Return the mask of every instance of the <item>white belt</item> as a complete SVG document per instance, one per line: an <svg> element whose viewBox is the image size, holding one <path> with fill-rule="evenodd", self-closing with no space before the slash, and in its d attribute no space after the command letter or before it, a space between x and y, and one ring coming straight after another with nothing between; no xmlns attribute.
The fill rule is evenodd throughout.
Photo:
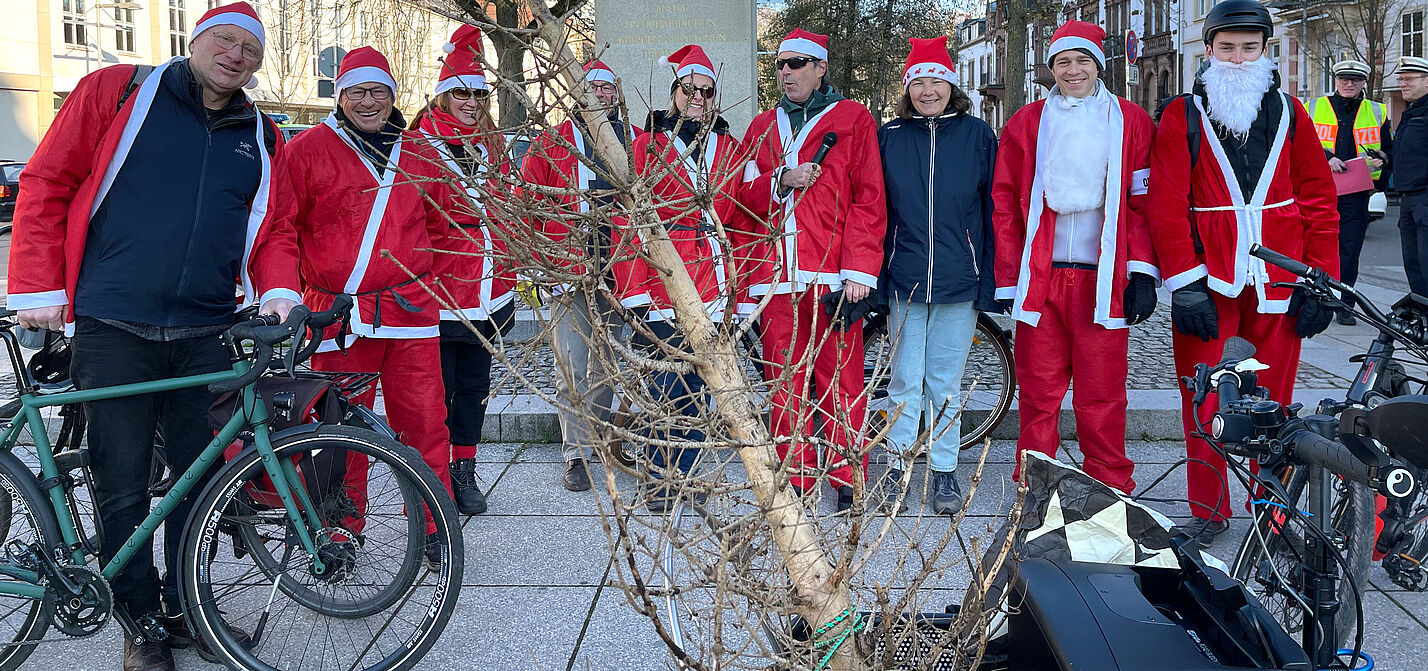
<svg viewBox="0 0 1428 671"><path fill-rule="evenodd" d="M1241 206L1232 205L1208 207L1190 207L1192 212L1232 211L1238 214L1243 213L1244 217L1243 221L1248 224L1249 243L1246 247L1246 251L1254 246L1263 244L1263 213L1268 210L1280 208L1295 203L1295 199L1292 197L1276 203L1262 205L1248 204ZM1268 283L1268 278L1267 268L1264 261L1256 257L1250 256L1248 271L1251 279L1257 284Z"/></svg>

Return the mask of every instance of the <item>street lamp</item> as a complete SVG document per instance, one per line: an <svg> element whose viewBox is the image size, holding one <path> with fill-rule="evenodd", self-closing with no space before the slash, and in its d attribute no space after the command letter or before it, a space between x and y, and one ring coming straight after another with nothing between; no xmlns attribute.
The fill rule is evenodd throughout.
<svg viewBox="0 0 1428 671"><path fill-rule="evenodd" d="M96 67L102 67L102 48L100 44L100 31L103 27L100 22L101 17L100 10L108 9L113 10L143 10L143 5L138 2L125 0L112 2L97 3L91 6L95 11L95 20L93 24L95 30L93 38L94 42ZM90 72L89 65L89 40L85 40L86 56L86 73ZM115 28L117 28L117 15Z"/></svg>

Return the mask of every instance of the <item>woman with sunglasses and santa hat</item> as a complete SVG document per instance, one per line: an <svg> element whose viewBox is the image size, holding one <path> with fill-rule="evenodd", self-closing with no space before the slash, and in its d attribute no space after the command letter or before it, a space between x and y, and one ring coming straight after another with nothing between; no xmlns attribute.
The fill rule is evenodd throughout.
<svg viewBox="0 0 1428 671"><path fill-rule="evenodd" d="M476 480L474 456L482 431L490 385L491 349L512 326L515 307L514 277L506 268L509 264L494 208L486 207L491 194L502 192L501 179L511 172L504 141L489 111L489 91L480 61L482 34L475 26L463 25L452 34L432 101L417 116L411 127L436 151L448 175L462 187L458 196L466 217L453 217L451 230L435 261L435 290L440 300L440 337L441 365L451 442L451 472L453 495L459 512L469 515L485 513L488 503Z"/></svg>
<svg viewBox="0 0 1428 671"><path fill-rule="evenodd" d="M727 239L721 240L719 228L727 230L735 217L741 217L736 198L744 163L739 150L740 141L718 113L717 72L700 46L688 44L660 61L674 70L668 109L652 111L647 132L634 140L633 155L636 174L652 182L654 203L659 218L701 296L709 315L717 322L734 309L728 304L739 294ZM672 303L658 274L643 258L635 258L621 274L630 278L621 302L630 307L641 307L647 322L634 330L634 342L655 357L667 356L656 342L682 347ZM695 427L710 405L704 382L697 373L656 371L651 379L650 392L657 403L668 404L691 421L685 427L661 432L655 437L664 441L702 441L705 435ZM659 482L672 474L672 467L688 474L698 455L698 449L651 446L648 451L655 479L645 490L646 508L657 514L674 504L674 495ZM712 201L710 208L702 206L708 196Z"/></svg>

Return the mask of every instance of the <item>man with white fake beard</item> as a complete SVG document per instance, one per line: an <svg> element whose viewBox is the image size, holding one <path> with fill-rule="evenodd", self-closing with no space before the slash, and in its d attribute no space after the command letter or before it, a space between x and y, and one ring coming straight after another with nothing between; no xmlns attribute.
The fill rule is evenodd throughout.
<svg viewBox="0 0 1428 671"><path fill-rule="evenodd" d="M1029 449L1054 456L1060 444L1058 425L1062 400L1074 380L1073 405L1086 473L1127 494L1134 489L1133 463L1125 454L1129 326L1148 319L1156 305L1155 288L1159 279L1145 209L1154 124L1144 109L1107 91L1098 78L1105 66L1103 29L1087 22L1069 21L1054 33L1047 58L1057 83L1046 99L1021 108L1008 122L1001 139L992 191L994 207L996 296L1017 320L1015 355L1020 397L1018 472L1022 454Z"/></svg>
<svg viewBox="0 0 1428 671"><path fill-rule="evenodd" d="M1219 362L1226 339L1237 335L1253 343L1267 369L1259 372L1259 381L1278 402L1291 403L1302 339L1323 332L1334 315L1334 308L1289 288L1270 286L1275 282L1292 282L1297 278L1248 254L1256 243L1339 276L1337 193L1311 120L1301 102L1280 90L1276 66L1263 50L1273 28L1268 11L1257 0L1226 0L1208 12L1204 29L1208 62L1197 77L1194 92L1171 101L1162 113L1153 154L1150 185L1150 219L1158 262L1172 296L1173 347L1177 375L1191 375L1196 364ZM1205 547L1226 530L1232 511L1223 458L1202 440L1190 437L1198 423L1209 424L1217 404L1205 403L1198 418L1192 413L1190 393L1182 389L1182 409L1187 438L1189 499L1196 522L1186 528Z"/></svg>

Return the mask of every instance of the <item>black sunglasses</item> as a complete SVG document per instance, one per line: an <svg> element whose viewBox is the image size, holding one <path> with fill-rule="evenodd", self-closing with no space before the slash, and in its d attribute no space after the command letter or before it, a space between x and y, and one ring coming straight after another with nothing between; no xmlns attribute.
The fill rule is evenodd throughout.
<svg viewBox="0 0 1428 671"><path fill-rule="evenodd" d="M784 59L776 59L775 66L776 71L780 71L786 66L794 70L799 70L808 65L814 63L818 62L822 59L806 56L801 56Z"/></svg>
<svg viewBox="0 0 1428 671"><path fill-rule="evenodd" d="M488 98L490 94L489 90L481 89L475 89L458 88L449 90L451 97L459 101L464 101L472 99L473 97L479 100Z"/></svg>
<svg viewBox="0 0 1428 671"><path fill-rule="evenodd" d="M707 100L712 100L717 92L717 88L713 85L701 87L680 81L679 87L685 95L692 97L696 93L702 94L703 98Z"/></svg>

